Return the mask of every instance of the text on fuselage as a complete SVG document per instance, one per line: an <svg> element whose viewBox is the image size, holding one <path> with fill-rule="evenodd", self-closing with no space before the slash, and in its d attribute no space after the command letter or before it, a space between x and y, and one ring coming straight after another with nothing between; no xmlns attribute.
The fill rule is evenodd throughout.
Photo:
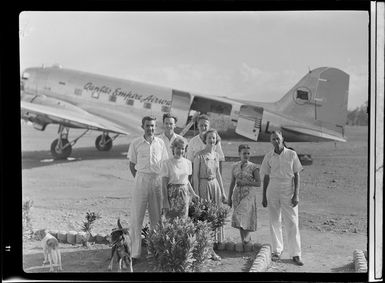
<svg viewBox="0 0 385 283"><path fill-rule="evenodd" d="M133 90L127 91L125 91L120 88L115 88L114 90L109 87L104 85L102 86L97 86L92 83L93 82L89 82L84 85L83 89L87 91L90 91L93 97L96 93L99 97L100 94L106 94L112 96L117 96L122 97L125 99L123 100L129 99L133 99L138 100L141 102L145 102L156 103L164 105L171 105L171 101L165 99L161 99L155 96L156 95L151 95L145 96L132 91Z"/></svg>

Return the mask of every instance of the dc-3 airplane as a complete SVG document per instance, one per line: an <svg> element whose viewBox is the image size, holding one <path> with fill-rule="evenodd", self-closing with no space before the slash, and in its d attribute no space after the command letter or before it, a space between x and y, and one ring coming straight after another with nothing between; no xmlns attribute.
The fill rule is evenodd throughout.
<svg viewBox="0 0 385 283"><path fill-rule="evenodd" d="M211 127L217 129L222 139L238 141L269 141L271 131L278 129L282 131L286 141L291 142L345 141L344 130L347 114L349 75L339 69L327 67L321 67L310 71L278 101L273 103L261 103L221 97L208 97L204 95L154 85L67 69L58 66L26 68L21 74L21 118L32 123L36 129L44 131L48 124L59 124L58 137L51 143L51 154L56 159L64 159L71 155L73 145L89 130L101 131L95 142L96 148L101 151L108 151L112 148L113 140L120 135L141 134L141 119L146 115L154 115L161 124L163 113L170 112L178 118L176 132L188 136L193 134L191 128L200 112L210 115ZM70 128L86 129L83 133L72 141L68 140Z"/></svg>

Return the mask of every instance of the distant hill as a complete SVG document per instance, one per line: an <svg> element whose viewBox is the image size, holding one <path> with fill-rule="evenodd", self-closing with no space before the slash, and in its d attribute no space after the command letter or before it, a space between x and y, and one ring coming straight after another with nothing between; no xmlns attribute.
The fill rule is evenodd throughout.
<svg viewBox="0 0 385 283"><path fill-rule="evenodd" d="M347 125L352 125L367 126L368 124L368 101L366 101L363 105L353 110L348 110L347 119Z"/></svg>

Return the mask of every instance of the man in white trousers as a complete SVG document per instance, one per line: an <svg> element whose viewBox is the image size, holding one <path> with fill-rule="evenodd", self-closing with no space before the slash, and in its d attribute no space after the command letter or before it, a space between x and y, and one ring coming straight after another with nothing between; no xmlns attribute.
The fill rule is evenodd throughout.
<svg viewBox="0 0 385 283"><path fill-rule="evenodd" d="M147 205L148 209L150 222L150 228L154 229L161 219L161 182L160 173L161 163L169 157L163 141L159 138L154 136L156 124L156 118L147 116L142 119L142 127L144 130L144 135L133 140L129 148L127 156L130 162L130 170L135 179L134 188L132 192L131 209L131 226L132 248L132 256L135 262L141 257L141 231Z"/></svg>
<svg viewBox="0 0 385 283"><path fill-rule="evenodd" d="M298 216L299 188L300 180L299 173L303 168L295 151L285 147L281 131L273 131L270 138L275 149L265 155L261 167L261 177L263 177L263 194L262 203L263 207L268 207L270 223L270 227L272 242L272 259L276 260L280 259L283 248L282 225L282 221L281 212L282 214L288 241L288 250L289 256L293 259L294 263L300 266L304 264L301 259L301 249L300 236L298 224Z"/></svg>

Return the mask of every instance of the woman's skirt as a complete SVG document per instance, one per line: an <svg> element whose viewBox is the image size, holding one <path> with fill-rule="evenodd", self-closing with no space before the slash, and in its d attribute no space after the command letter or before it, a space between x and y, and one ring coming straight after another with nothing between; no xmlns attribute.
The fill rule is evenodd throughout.
<svg viewBox="0 0 385 283"><path fill-rule="evenodd" d="M214 179L200 179L199 191L198 194L200 198L208 200L214 203L219 206L222 205L222 195L221 191L220 186L216 178L212 178ZM223 226L219 228L217 228L214 232L214 242L223 242L225 237L224 234Z"/></svg>
<svg viewBox="0 0 385 283"><path fill-rule="evenodd" d="M166 215L166 217L171 218L179 217L180 218L187 218L188 216L188 212L190 200L190 196L188 186L188 184L169 184L167 187L167 191L168 199L170 206L170 208Z"/></svg>
<svg viewBox="0 0 385 283"><path fill-rule="evenodd" d="M232 198L233 209L234 209L231 223L233 228L241 228L245 230L252 231L257 231L257 192L256 187L247 186L243 186L239 187L237 185L234 190Z"/></svg>

